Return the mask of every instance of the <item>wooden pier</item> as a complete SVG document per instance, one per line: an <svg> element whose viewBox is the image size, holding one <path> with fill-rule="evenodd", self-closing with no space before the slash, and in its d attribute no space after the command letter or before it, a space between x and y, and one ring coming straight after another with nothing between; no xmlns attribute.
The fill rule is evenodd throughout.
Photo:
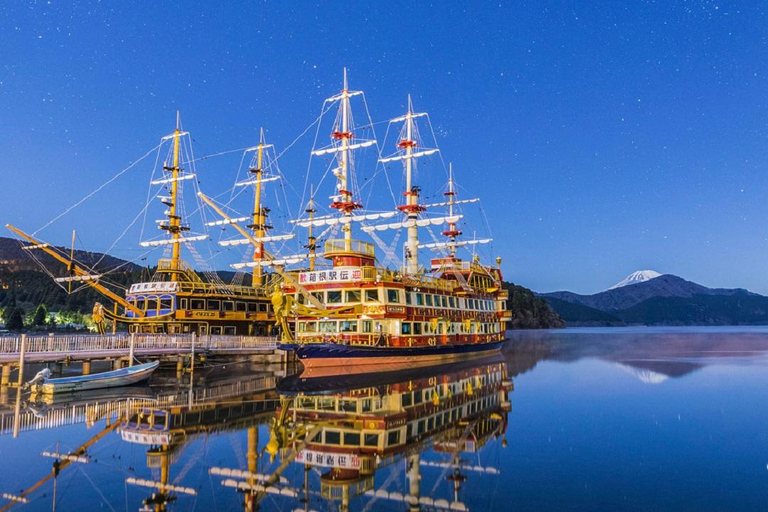
<svg viewBox="0 0 768 512"><path fill-rule="evenodd" d="M84 375L90 373L91 361L111 361L114 368L130 365L136 357L146 360L158 359L176 361L180 364L186 358L220 356L261 356L265 362L285 362L285 354L277 349L277 337L253 336L235 336L184 334L180 335L123 333L111 335L62 335L58 334L6 336L0 338L0 386L10 385L12 368L23 363L52 363L67 364L81 361Z"/></svg>

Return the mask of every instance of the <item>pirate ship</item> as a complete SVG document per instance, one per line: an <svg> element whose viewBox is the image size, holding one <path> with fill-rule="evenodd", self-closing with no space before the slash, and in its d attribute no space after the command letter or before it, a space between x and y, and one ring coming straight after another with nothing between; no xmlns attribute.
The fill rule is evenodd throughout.
<svg viewBox="0 0 768 512"><path fill-rule="evenodd" d="M96 302L93 309L93 319L102 334L105 330L105 319L112 320L115 327L118 323L127 324L131 332L176 334L193 333L204 335L266 335L274 320L268 293L269 277L262 273L261 267L255 268L249 285L226 283L214 272L198 272L181 258L183 245L195 257L197 252L192 244L210 239L208 234L192 233L190 225L184 216L183 187L185 183L197 184L195 171L182 167L182 161L193 166L194 160L191 155L182 160L182 148L189 148L189 133L181 130L180 119L177 113L176 127L173 133L162 138L157 150L169 145L169 153L162 167L162 176L149 182L158 200L165 207L164 218L156 221L157 228L164 233L158 238L142 241L139 245L146 249L165 248L165 254L157 262L156 268L150 280L130 284L123 297L115 291L116 283L110 280L110 274L75 259L75 237L73 232L72 248L69 252L45 242L11 225L6 227L28 243L23 246L30 254L41 250L63 266L55 273L46 269L58 283L72 292L72 285L93 287L112 303L112 309ZM244 150L247 155L252 155L249 172L253 177L243 185L255 188L253 214L241 220L250 220L249 228L258 236L260 245L273 239L265 235L267 209L261 205L261 186L272 179L261 179L266 170L261 168L266 152L272 147L265 143L262 136L258 145ZM221 226L221 221L205 222L207 227Z"/></svg>
<svg viewBox="0 0 768 512"><path fill-rule="evenodd" d="M417 160L439 153L439 149L425 147L419 136L418 120L428 115L414 111L409 97L405 114L390 121L391 125L400 126L395 155L378 158L379 166L401 161L405 177L404 203L391 211L367 213L353 189L356 184L353 153L374 145L377 141L356 137L350 99L363 93L349 90L345 71L344 84L340 93L325 102L339 105L328 147L313 148L312 157L326 157L336 182L330 205L335 214L317 218L312 200L306 218L295 221L299 226L308 228L328 226L340 228L341 237L325 239L323 255L330 264L322 269L315 268L317 241L310 230L308 249L309 268L293 272L290 280L283 280L272 295L276 318L282 329L281 348L295 352L305 367L363 368L365 364L421 365L478 355L500 349L505 339L506 322L510 319L507 303L508 293L502 286L501 259L497 258L496 265L482 264L476 254L466 261L457 254L458 248L488 243L490 239L462 239L458 224L462 217L456 210L462 204L477 202L476 198L458 199L451 169L443 201L426 205L420 201L421 189L415 179ZM407 232L402 267L393 270L385 267L377 260L375 243L352 237L357 225L362 233L381 245L377 232L391 230ZM447 240L422 243L419 231L443 225L441 233ZM425 268L420 263L420 251L438 251ZM272 260L273 267L280 269L286 260ZM400 214L401 219L386 223L378 222ZM437 216L428 215L432 209L447 209ZM251 264L270 264L269 260Z"/></svg>

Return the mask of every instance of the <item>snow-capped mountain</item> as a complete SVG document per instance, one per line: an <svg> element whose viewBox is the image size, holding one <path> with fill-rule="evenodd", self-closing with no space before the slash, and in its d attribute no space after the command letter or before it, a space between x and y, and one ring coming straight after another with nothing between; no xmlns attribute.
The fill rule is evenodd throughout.
<svg viewBox="0 0 768 512"><path fill-rule="evenodd" d="M645 282L663 275L659 273L652 270L640 270L642 271L637 271L631 274L623 280L608 289L608 290L612 290L626 286L637 284L643 282Z"/></svg>

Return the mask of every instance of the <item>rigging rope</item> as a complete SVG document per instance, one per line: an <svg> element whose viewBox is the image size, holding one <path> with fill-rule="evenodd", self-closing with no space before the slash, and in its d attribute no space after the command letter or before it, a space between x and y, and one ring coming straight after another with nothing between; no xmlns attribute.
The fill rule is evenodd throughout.
<svg viewBox="0 0 768 512"><path fill-rule="evenodd" d="M32 233L32 237L41 231L45 229L64 216L84 202L107 186L134 167L153 152L160 147L160 144L154 147L140 158L119 172L107 181L85 196L80 200L65 210L53 219Z"/></svg>

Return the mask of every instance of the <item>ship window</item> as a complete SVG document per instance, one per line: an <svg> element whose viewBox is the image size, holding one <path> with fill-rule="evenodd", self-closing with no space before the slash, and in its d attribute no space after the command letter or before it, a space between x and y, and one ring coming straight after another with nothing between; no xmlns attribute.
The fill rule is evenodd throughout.
<svg viewBox="0 0 768 512"><path fill-rule="evenodd" d="M341 332L357 332L357 322L355 321L348 321L344 320L346 321L340 321L340 328Z"/></svg>
<svg viewBox="0 0 768 512"><path fill-rule="evenodd" d="M247 306L248 311L251 312L256 312L257 310L257 303L248 303Z"/></svg>
<svg viewBox="0 0 768 512"><path fill-rule="evenodd" d="M246 304L243 302L236 302L236 311L241 312L247 311L246 310Z"/></svg>
<svg viewBox="0 0 768 512"><path fill-rule="evenodd" d="M371 399L363 399L362 402L361 412L363 413L367 413L372 411L372 403Z"/></svg>
<svg viewBox="0 0 768 512"><path fill-rule="evenodd" d="M259 303L258 306L258 311L261 312L267 312L268 310L268 305L264 303Z"/></svg>
<svg viewBox="0 0 768 512"><path fill-rule="evenodd" d="M379 301L379 298L378 289L369 289L365 291L365 300L369 302L375 302Z"/></svg>
<svg viewBox="0 0 768 512"><path fill-rule="evenodd" d="M223 306L224 311L234 311L234 302L232 301L224 301L223 304L224 308Z"/></svg>
<svg viewBox="0 0 768 512"><path fill-rule="evenodd" d="M407 407L412 405L412 394L410 393L406 393L402 395L402 405L403 407Z"/></svg>
<svg viewBox="0 0 768 512"><path fill-rule="evenodd" d="M209 310L218 311L220 308L220 301L218 300L208 300L207 303L207 309Z"/></svg>
<svg viewBox="0 0 768 512"><path fill-rule="evenodd" d="M340 402L340 408L339 406L340 411L353 413L357 412L357 402L354 400L344 400Z"/></svg>
<svg viewBox="0 0 768 512"><path fill-rule="evenodd" d="M433 306L433 302L432 295L428 294L426 294L426 305L430 307Z"/></svg>
<svg viewBox="0 0 768 512"><path fill-rule="evenodd" d="M335 399L331 398L322 398L318 400L318 410L327 411L335 411Z"/></svg>
<svg viewBox="0 0 768 512"><path fill-rule="evenodd" d="M360 441L361 437L359 433L354 432L356 433L344 432L344 445L351 446L360 446Z"/></svg>
<svg viewBox="0 0 768 512"><path fill-rule="evenodd" d="M146 310L148 311L152 311L157 309L158 302L157 300L153 298L154 299L147 299L146 304Z"/></svg>
<svg viewBox="0 0 768 512"><path fill-rule="evenodd" d="M318 301L322 303L325 302L324 292L313 292L310 294L318 300Z"/></svg>
<svg viewBox="0 0 768 512"><path fill-rule="evenodd" d="M304 322L298 322L298 332L305 332L306 330L306 323Z"/></svg>
<svg viewBox="0 0 768 512"><path fill-rule="evenodd" d="M423 306L424 304L424 297L422 293L416 293L416 305L419 306Z"/></svg>
<svg viewBox="0 0 768 512"><path fill-rule="evenodd" d="M413 325L413 334L416 335L421 335L422 333L422 323L420 322L414 322Z"/></svg>
<svg viewBox="0 0 768 512"><path fill-rule="evenodd" d="M378 445L378 439L379 435L375 433L365 433L364 436L364 443L366 447L377 447Z"/></svg>
<svg viewBox="0 0 768 512"><path fill-rule="evenodd" d="M410 335L411 333L411 323L407 322L403 322L401 325L401 334L406 335Z"/></svg>
<svg viewBox="0 0 768 512"><path fill-rule="evenodd" d="M332 304L338 304L342 302L342 292L340 291L329 291L327 292L328 300L327 298L327 303Z"/></svg>
<svg viewBox="0 0 768 512"><path fill-rule="evenodd" d="M412 302L411 297L411 293L409 292L405 292L405 299L406 305L411 305Z"/></svg>
<svg viewBox="0 0 768 512"><path fill-rule="evenodd" d="M447 307L447 298L445 296L441 296L441 299L442 307L445 308Z"/></svg>
<svg viewBox="0 0 768 512"><path fill-rule="evenodd" d="M360 302L361 296L361 295L359 290L349 290L345 292L345 302L350 303L355 303Z"/></svg>
<svg viewBox="0 0 768 512"><path fill-rule="evenodd" d="M455 298L451 296L451 297L447 298L449 299L449 304L451 308L455 308Z"/></svg>
<svg viewBox="0 0 768 512"><path fill-rule="evenodd" d="M371 333L372 331L372 321L368 320L363 320L362 323L362 332L367 333Z"/></svg>
<svg viewBox="0 0 768 512"><path fill-rule="evenodd" d="M436 307L440 307L440 298L438 295L434 295L434 306Z"/></svg>
<svg viewBox="0 0 768 512"><path fill-rule="evenodd" d="M213 326L210 329L210 334L213 335L220 335L221 333L221 327Z"/></svg>
<svg viewBox="0 0 768 512"><path fill-rule="evenodd" d="M164 299L160 299L160 309L171 309L172 307L172 299L168 298L162 298Z"/></svg>
<svg viewBox="0 0 768 512"><path fill-rule="evenodd" d="M317 330L317 322L311 321L307 322L306 323L306 332L316 332Z"/></svg>
<svg viewBox="0 0 768 512"><path fill-rule="evenodd" d="M400 440L400 432L401 431L397 430L388 433L387 441L387 445L389 446L393 446L394 445L399 444Z"/></svg>
<svg viewBox="0 0 768 512"><path fill-rule="evenodd" d="M227 335L234 336L236 333L236 328L233 326L226 326L228 327L224 327L224 334Z"/></svg>
<svg viewBox="0 0 768 512"><path fill-rule="evenodd" d="M320 322L319 323L319 331L323 333L331 333L336 332L337 328L336 323L335 321L322 321Z"/></svg>
<svg viewBox="0 0 768 512"><path fill-rule="evenodd" d="M420 434L424 433L425 427L425 422L424 420L420 420L418 423L418 433Z"/></svg>
<svg viewBox="0 0 768 512"><path fill-rule="evenodd" d="M415 392L414 395L414 404L417 405L421 403L422 403L422 394L419 392Z"/></svg>
<svg viewBox="0 0 768 512"><path fill-rule="evenodd" d="M305 302L305 298L304 294L300 293L297 293L295 299L298 304L304 304Z"/></svg>
<svg viewBox="0 0 768 512"><path fill-rule="evenodd" d="M186 298L183 298L179 299L179 308L183 310L186 310L188 306L188 299Z"/></svg>
<svg viewBox="0 0 768 512"><path fill-rule="evenodd" d="M325 431L325 443L331 445L341 445L341 433L337 431Z"/></svg>
<svg viewBox="0 0 768 512"><path fill-rule="evenodd" d="M387 293L388 302L393 303L400 303L400 300L399 291L395 289L389 289L388 288Z"/></svg>
<svg viewBox="0 0 768 512"><path fill-rule="evenodd" d="M434 429L434 417L430 417L427 421L427 430L431 430L430 431Z"/></svg>

